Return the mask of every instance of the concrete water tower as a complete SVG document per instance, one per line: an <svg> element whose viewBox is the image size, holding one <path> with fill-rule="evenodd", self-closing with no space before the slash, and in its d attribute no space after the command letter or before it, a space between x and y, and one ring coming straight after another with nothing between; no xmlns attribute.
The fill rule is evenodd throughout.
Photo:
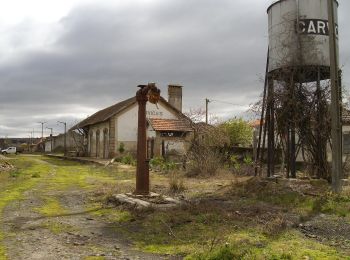
<svg viewBox="0 0 350 260"><path fill-rule="evenodd" d="M274 174L276 130L276 118L274 96L277 85L282 86L286 89L286 93L290 93L290 99L295 98L295 89L300 85L314 83L317 89L316 93L321 87L322 80L330 79L330 58L328 12L328 0L281 0L273 3L267 8L268 20L269 47L266 71L265 90L264 100L265 106L262 113L262 119L266 122L265 127L265 131L261 131L259 145L261 139L265 142L265 136L267 132L268 164L268 177ZM286 141L286 146L288 151L287 166L287 170L288 176L295 177L296 145L296 132L295 125L291 123L284 129L278 132L285 131ZM334 10L336 34L338 34L338 2L334 0ZM290 107L291 115L293 118L293 107Z"/></svg>

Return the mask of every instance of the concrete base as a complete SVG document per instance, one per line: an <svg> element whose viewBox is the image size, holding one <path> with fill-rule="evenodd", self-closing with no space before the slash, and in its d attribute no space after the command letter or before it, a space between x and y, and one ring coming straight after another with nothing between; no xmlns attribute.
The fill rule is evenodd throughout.
<svg viewBox="0 0 350 260"><path fill-rule="evenodd" d="M113 198L118 202L122 204L125 204L133 206L139 209L148 208L153 208L164 209L174 207L182 204L183 202L177 199L176 199L155 193L151 193L148 195L135 195L131 193L128 193L124 194L119 194L113 195Z"/></svg>

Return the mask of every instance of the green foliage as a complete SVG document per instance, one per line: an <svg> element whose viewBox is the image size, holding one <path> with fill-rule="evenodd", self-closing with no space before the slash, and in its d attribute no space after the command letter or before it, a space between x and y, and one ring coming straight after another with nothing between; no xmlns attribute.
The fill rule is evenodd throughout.
<svg viewBox="0 0 350 260"><path fill-rule="evenodd" d="M126 155L122 157L121 156L120 162L124 164L131 165L135 166L136 165L136 161L132 155L128 154L129 155Z"/></svg>
<svg viewBox="0 0 350 260"><path fill-rule="evenodd" d="M165 159L163 157L159 156L160 157L155 157L150 160L149 165L154 169L159 170L161 169L163 164L165 163Z"/></svg>
<svg viewBox="0 0 350 260"><path fill-rule="evenodd" d="M121 142L119 146L118 150L122 155L125 151L125 146L123 142Z"/></svg>
<svg viewBox="0 0 350 260"><path fill-rule="evenodd" d="M247 122L242 119L232 119L223 123L221 126L227 133L229 136L231 145L241 145L246 146L251 144L252 142L252 133L253 129L252 128Z"/></svg>
<svg viewBox="0 0 350 260"><path fill-rule="evenodd" d="M350 196L338 194L336 194L329 192L314 202L313 207L313 211L318 213L318 212L336 215L343 217L350 215Z"/></svg>
<svg viewBox="0 0 350 260"><path fill-rule="evenodd" d="M253 161L252 157L251 157L248 155L246 155L243 160L244 164L249 165L247 166L253 165Z"/></svg>
<svg viewBox="0 0 350 260"><path fill-rule="evenodd" d="M238 159L238 156L236 155L231 155L230 158L230 164L235 170L239 170L240 166Z"/></svg>
<svg viewBox="0 0 350 260"><path fill-rule="evenodd" d="M160 171L166 174L167 174L170 172L175 170L176 169L176 165L175 162L166 160L162 157L155 157L150 160L149 164L151 168L157 171Z"/></svg>

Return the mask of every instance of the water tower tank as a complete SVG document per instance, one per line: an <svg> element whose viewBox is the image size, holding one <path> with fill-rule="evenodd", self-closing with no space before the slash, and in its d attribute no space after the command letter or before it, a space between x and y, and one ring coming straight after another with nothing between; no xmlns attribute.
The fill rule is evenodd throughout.
<svg viewBox="0 0 350 260"><path fill-rule="evenodd" d="M269 74L279 74L286 69L296 68L300 68L304 71L310 71L309 78L304 81L311 81L316 80L316 73L312 73L317 68L322 70L322 79L329 78L329 69L330 65L329 48L328 9L327 0L281 0L272 4L267 10L268 16L269 46ZM338 33L338 17L337 13L338 7L338 2L334 0L336 30Z"/></svg>

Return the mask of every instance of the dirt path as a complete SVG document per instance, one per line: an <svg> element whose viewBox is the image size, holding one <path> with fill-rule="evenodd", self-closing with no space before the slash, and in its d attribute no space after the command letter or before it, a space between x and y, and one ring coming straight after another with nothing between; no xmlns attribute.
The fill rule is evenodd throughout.
<svg viewBox="0 0 350 260"><path fill-rule="evenodd" d="M141 252L135 251L132 247L110 224L91 214L86 208L87 199L89 195L87 191L81 188L76 187L65 190L58 190L50 189L53 177L57 174L55 165L50 165L52 171L33 188L25 192L22 200L16 200L12 202L4 209L3 216L3 225L2 229L5 235L4 243L8 259L43 259L47 260L56 259L168 259L170 257L147 254ZM48 199L53 205L49 214L43 214L40 210ZM59 202L56 215L55 208L55 202ZM47 163L42 160L41 163Z"/></svg>

